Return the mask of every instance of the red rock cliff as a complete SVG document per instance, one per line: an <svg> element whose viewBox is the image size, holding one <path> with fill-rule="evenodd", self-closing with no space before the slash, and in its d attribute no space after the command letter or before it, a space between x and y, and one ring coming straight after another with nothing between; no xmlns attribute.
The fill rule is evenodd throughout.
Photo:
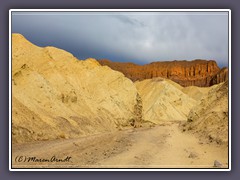
<svg viewBox="0 0 240 180"><path fill-rule="evenodd" d="M153 78L156 77L161 77L170 79L178 83L183 86L198 86L202 87L209 86L222 82L224 82L227 78L228 73L226 70L222 70L218 67L216 62L212 60L207 61L207 60L180 61L174 61L154 62L144 65L139 65L132 63L127 63L113 62L109 60L104 59L98 61L102 65L106 65L113 69L121 72L127 77L134 81Z"/></svg>
<svg viewBox="0 0 240 180"><path fill-rule="evenodd" d="M210 85L212 85L227 81L228 79L228 69L225 67L221 69L218 73L214 75L210 82Z"/></svg>

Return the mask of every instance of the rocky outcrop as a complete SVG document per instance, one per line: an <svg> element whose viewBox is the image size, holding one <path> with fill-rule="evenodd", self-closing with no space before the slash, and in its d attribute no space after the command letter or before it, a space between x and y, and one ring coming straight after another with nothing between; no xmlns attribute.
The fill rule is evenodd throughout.
<svg viewBox="0 0 240 180"><path fill-rule="evenodd" d="M131 80L127 78L121 73L113 70L108 67L103 67L94 59L80 60L76 59L73 55L63 50L52 47L41 48L32 44L19 34L13 34L12 38L12 135L13 143L17 143L62 138L72 138L94 134L103 132L116 131L119 126L130 126L131 119L138 121L141 119L141 105L139 96L136 88Z"/></svg>
<svg viewBox="0 0 240 180"><path fill-rule="evenodd" d="M218 73L214 75L210 82L210 85L218 84L222 82L224 82L228 80L228 69L225 67L221 69Z"/></svg>
<svg viewBox="0 0 240 180"><path fill-rule="evenodd" d="M125 63L113 62L109 60L103 59L104 60L99 60L99 64L108 66L113 69L121 72L127 77L134 81L154 78L155 77L160 77L167 78L176 82L185 87L188 86L193 86L206 87L220 82L224 82L226 78L218 78L218 80L211 80L219 73L220 69L215 61L211 60L207 61L207 60L180 61L175 61L155 62L141 66L133 63Z"/></svg>
<svg viewBox="0 0 240 180"><path fill-rule="evenodd" d="M228 140L228 85L228 81L224 82L226 83L221 83L217 85L214 85L208 93L202 100L201 98L200 104L199 104L194 107L193 107L188 116L188 122L183 125L184 126L184 130L192 131L200 135L200 137L204 137L208 139L210 142L216 142L219 144L227 144Z"/></svg>

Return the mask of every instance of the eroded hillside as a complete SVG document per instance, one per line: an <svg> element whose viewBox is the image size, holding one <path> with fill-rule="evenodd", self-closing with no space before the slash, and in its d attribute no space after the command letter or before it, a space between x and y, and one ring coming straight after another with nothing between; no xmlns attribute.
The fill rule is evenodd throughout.
<svg viewBox="0 0 240 180"><path fill-rule="evenodd" d="M206 138L211 142L213 141L218 143L219 144L227 144L228 142L228 122L229 124L228 115L229 112L228 107L229 107L228 102L228 81L225 82L218 85L215 85L201 101L199 105L195 106L190 112L188 116L188 121L184 126L184 130L188 130L192 132L197 133L202 138Z"/></svg>
<svg viewBox="0 0 240 180"><path fill-rule="evenodd" d="M41 48L34 45L28 41L20 34L12 34L12 106L13 108L12 113L13 143L21 142L62 138L71 138L108 131L115 131L120 126L128 126L131 120L136 118L135 110L134 108L137 103L137 91L133 83L121 73L113 70L107 67L102 67L95 59L89 59L81 61L77 59L71 54L63 50L52 47Z"/></svg>
<svg viewBox="0 0 240 180"><path fill-rule="evenodd" d="M185 89L173 81L161 78L156 78L140 81L134 82L138 90L143 102L143 119L149 121L156 123L159 123L163 121L182 120L186 120L188 114L193 106L197 105L197 101L190 97L181 90Z"/></svg>

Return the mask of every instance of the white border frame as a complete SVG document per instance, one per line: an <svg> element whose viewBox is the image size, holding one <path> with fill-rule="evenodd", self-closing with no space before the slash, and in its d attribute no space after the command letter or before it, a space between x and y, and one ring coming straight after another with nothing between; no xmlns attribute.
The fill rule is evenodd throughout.
<svg viewBox="0 0 240 180"><path fill-rule="evenodd" d="M229 9L10 9L9 12L9 171L231 171L231 10ZM228 163L229 169L220 169L208 168L210 169L190 168L192 169L186 168L182 169L178 168L168 169L169 168L150 169L146 168L132 169L131 168L125 169L120 169L116 168L108 169L104 168L100 169L83 169L79 168L75 169L43 169L45 168L37 169L38 168L30 169L19 169L11 167L12 163L12 151L11 153L12 145L12 128L11 130L12 117L11 112L12 114L12 59L11 55L12 47L12 37L11 26L12 22L11 20L12 16L12 12L23 12L21 11L33 12L37 11L42 12L48 11L49 12L55 12L59 11L66 12L64 11L79 12L86 12L90 11L101 12L110 12L108 11L122 12L126 11L133 12L144 12L148 11L157 12L170 12L168 11L177 12L193 12L197 11L202 12L228 12L228 43L229 47L228 52L229 86L229 103L228 101L229 109L228 108L229 116L229 129L228 133L229 137L228 136L229 141L228 154L229 160L228 158L229 165Z"/></svg>

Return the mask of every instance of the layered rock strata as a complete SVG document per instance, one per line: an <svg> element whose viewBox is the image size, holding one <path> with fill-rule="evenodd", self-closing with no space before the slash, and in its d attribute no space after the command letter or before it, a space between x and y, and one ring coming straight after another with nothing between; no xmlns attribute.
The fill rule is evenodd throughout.
<svg viewBox="0 0 240 180"><path fill-rule="evenodd" d="M207 61L207 60L180 61L176 61L154 62L149 64L143 65L139 65L132 63L125 63L113 62L109 60L103 59L104 60L99 60L99 64L108 66L114 70L120 71L127 77L134 81L154 78L157 77L161 77L166 78L178 83L182 86L186 87L187 86L193 86L206 87L222 82L226 81L228 78L228 73L226 69L221 70L218 66L216 62L212 60Z"/></svg>

